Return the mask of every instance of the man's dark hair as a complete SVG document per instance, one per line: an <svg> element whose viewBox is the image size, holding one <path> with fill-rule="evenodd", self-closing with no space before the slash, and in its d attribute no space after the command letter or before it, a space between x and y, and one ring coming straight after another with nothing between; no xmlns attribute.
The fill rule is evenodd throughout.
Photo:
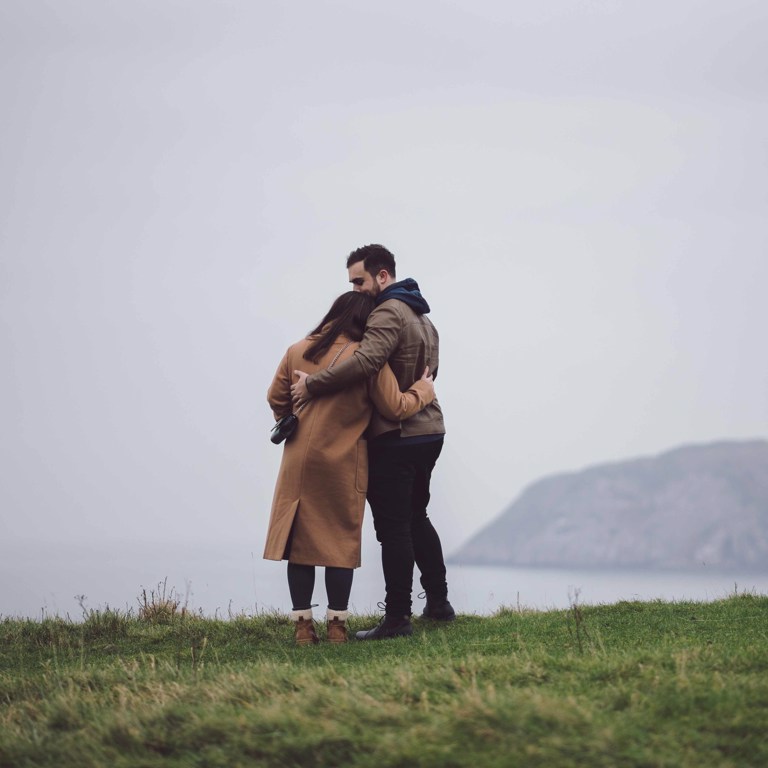
<svg viewBox="0 0 768 768"><path fill-rule="evenodd" d="M315 329L308 336L318 336L303 354L303 358L316 363L334 343L339 335L343 334L352 341L358 341L362 339L368 317L375 307L375 300L370 296L361 292L349 291L339 296Z"/></svg>
<svg viewBox="0 0 768 768"><path fill-rule="evenodd" d="M387 271L393 279L396 278L395 256L382 245L374 244L370 244L361 247L351 252L347 260L347 268L356 263L362 261L365 271L375 277L382 268Z"/></svg>

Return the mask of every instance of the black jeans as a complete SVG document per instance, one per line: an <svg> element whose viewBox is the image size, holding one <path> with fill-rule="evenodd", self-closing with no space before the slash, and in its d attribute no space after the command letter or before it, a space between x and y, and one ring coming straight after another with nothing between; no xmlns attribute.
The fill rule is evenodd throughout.
<svg viewBox="0 0 768 768"><path fill-rule="evenodd" d="M443 447L443 438L434 441L416 444L401 444L395 440L369 441L369 479L367 496L372 512L376 536L381 545L382 561L386 592L386 614L396 616L410 616L414 562L421 572L421 583L430 598L445 598L447 594L446 571L440 539L427 515L427 508L430 498L430 483L432 471Z"/></svg>

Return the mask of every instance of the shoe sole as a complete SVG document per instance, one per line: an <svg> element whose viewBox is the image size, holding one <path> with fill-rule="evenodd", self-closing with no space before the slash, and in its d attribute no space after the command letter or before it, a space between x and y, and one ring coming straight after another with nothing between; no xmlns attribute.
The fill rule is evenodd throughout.
<svg viewBox="0 0 768 768"><path fill-rule="evenodd" d="M378 640L382 640L395 639L401 637L411 637L413 633L412 628L411 631L394 634L390 634L375 636L367 636L364 632L362 636L358 634L355 636L357 641Z"/></svg>

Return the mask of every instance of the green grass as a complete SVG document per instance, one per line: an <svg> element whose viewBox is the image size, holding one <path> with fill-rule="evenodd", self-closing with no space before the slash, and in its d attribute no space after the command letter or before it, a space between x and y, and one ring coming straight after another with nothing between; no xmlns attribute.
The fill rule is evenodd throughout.
<svg viewBox="0 0 768 768"><path fill-rule="evenodd" d="M88 612L82 623L56 618L0 621L0 767L165 766L665 766L768 766L768 597L745 594L710 603L628 602L544 612L502 609L493 617L461 616L449 626L417 621L413 638L339 646L293 647L291 622L283 615L264 615L218 620L175 614L148 619L109 610ZM370 627L376 617L353 618L351 630Z"/></svg>

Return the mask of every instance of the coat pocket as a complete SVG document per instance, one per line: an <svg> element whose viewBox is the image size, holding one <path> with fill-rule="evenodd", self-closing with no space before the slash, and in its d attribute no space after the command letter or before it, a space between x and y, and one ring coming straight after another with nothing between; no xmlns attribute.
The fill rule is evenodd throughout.
<svg viewBox="0 0 768 768"><path fill-rule="evenodd" d="M367 441L361 438L357 443L357 448L355 482L355 487L358 492L366 493L368 484L368 460Z"/></svg>

